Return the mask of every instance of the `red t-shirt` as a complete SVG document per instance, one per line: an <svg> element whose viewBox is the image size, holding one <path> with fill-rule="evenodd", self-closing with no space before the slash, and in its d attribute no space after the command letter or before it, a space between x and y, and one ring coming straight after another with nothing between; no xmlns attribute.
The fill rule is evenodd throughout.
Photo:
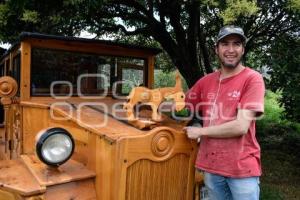
<svg viewBox="0 0 300 200"><path fill-rule="evenodd" d="M204 127L222 124L236 119L238 109L247 109L257 112L257 115L261 115L264 110L264 98L265 88L263 78L258 72L246 67L238 74L220 81L220 71L209 74L199 80L188 92L186 96L187 105L190 109L201 113ZM196 162L196 167L208 172L225 176L238 178L256 176L261 176L260 147L255 136L255 121L252 120L248 133L242 136L227 138L218 138L202 137Z"/></svg>

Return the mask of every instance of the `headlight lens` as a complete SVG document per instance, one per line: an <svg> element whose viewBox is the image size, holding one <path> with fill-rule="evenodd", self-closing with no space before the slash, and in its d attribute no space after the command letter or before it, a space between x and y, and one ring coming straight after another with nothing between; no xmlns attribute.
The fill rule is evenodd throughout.
<svg viewBox="0 0 300 200"><path fill-rule="evenodd" d="M70 133L64 129L60 128L49 128L51 129L42 130L37 136L36 150L38 156L41 161L49 165L55 166L59 166L65 162L70 158L73 153L74 149L74 141Z"/></svg>

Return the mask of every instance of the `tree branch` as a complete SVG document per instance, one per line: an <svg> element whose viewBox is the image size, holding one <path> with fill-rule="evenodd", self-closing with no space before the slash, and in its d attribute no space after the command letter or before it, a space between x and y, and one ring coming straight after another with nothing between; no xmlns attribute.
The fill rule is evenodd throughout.
<svg viewBox="0 0 300 200"><path fill-rule="evenodd" d="M118 5L124 5L130 7L131 7L142 13L150 19L154 19L155 20L154 16L153 18L153 13L148 10L142 5L136 1L132 0L110 0L108 4L116 5L120 4Z"/></svg>
<svg viewBox="0 0 300 200"><path fill-rule="evenodd" d="M166 15L162 8L160 2L159 4L159 0L156 0L157 8L158 8L158 12L160 17L160 21L163 26L166 26L166 22L165 19Z"/></svg>
<svg viewBox="0 0 300 200"><path fill-rule="evenodd" d="M174 30L175 36L178 43L183 49L186 49L187 46L186 41L186 35L184 29L181 24L180 21L180 16L181 10L180 6L177 1L173 1L170 6L170 14L169 12L170 18L170 23L172 26Z"/></svg>

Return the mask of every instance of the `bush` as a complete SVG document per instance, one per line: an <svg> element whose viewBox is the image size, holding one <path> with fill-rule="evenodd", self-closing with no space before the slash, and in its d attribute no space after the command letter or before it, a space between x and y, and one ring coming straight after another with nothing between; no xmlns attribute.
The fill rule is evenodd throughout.
<svg viewBox="0 0 300 200"><path fill-rule="evenodd" d="M265 109L264 116L256 122L257 126L257 136L261 138L269 135L274 133L276 134L280 134L285 131L285 127L284 124L282 128L282 122L283 124L284 120L282 120L282 115L284 111L284 109L279 105L278 100L280 98L280 94L267 90L265 98Z"/></svg>
<svg viewBox="0 0 300 200"><path fill-rule="evenodd" d="M257 137L260 143L266 148L270 147L271 148L277 148L289 153L295 151L295 149L299 149L300 141L300 124L296 122L292 122L285 119L283 119L284 114L284 110L282 106L280 106L279 101L280 96L281 98L281 93L274 93L270 91L267 91L265 99L265 113L262 119L257 120Z"/></svg>
<svg viewBox="0 0 300 200"><path fill-rule="evenodd" d="M271 122L276 123L280 123L282 120L282 115L284 111L284 108L279 105L278 101L281 95L279 94L281 93L275 93L269 90L266 91L265 102L265 113L263 119L258 122L261 123L269 123Z"/></svg>

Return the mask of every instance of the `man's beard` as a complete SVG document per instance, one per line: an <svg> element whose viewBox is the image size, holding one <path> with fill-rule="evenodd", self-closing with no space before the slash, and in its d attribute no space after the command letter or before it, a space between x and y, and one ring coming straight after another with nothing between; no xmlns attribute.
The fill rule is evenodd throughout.
<svg viewBox="0 0 300 200"><path fill-rule="evenodd" d="M224 67L230 69L234 69L240 64L241 60L241 57L236 63L230 64L232 63L227 63L220 60L223 66Z"/></svg>

